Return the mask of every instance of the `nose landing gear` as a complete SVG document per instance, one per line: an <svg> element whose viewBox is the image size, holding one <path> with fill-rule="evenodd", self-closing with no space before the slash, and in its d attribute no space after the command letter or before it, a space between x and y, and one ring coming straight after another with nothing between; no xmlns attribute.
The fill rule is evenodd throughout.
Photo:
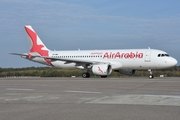
<svg viewBox="0 0 180 120"><path fill-rule="evenodd" d="M153 73L151 69L148 69L149 73L149 78L151 79L155 78L154 77Z"/></svg>

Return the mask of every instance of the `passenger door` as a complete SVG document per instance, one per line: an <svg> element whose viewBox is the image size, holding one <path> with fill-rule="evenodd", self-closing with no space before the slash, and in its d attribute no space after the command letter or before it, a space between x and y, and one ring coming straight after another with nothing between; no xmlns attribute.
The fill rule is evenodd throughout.
<svg viewBox="0 0 180 120"><path fill-rule="evenodd" d="M149 50L145 52L145 62L150 62L151 60L151 50Z"/></svg>

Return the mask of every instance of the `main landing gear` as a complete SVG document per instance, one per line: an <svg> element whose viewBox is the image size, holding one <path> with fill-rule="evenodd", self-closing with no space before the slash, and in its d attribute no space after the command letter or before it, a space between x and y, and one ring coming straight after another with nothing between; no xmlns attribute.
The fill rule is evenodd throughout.
<svg viewBox="0 0 180 120"><path fill-rule="evenodd" d="M107 76L101 76L101 78L107 78Z"/></svg>
<svg viewBox="0 0 180 120"><path fill-rule="evenodd" d="M90 77L90 73L86 72L85 71L82 75L83 78L89 78ZM101 76L101 78L107 78L107 76Z"/></svg>
<svg viewBox="0 0 180 120"><path fill-rule="evenodd" d="M86 72L82 74L82 77L85 78L89 78L90 77L90 73Z"/></svg>
<svg viewBox="0 0 180 120"><path fill-rule="evenodd" d="M151 69L148 69L149 73L149 77L150 79L154 78L154 77L153 73Z"/></svg>

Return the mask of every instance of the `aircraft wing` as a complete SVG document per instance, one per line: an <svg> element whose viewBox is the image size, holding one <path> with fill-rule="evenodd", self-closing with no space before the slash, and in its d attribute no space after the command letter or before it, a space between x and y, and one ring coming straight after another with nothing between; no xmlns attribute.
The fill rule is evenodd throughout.
<svg viewBox="0 0 180 120"><path fill-rule="evenodd" d="M83 66L85 68L90 68L94 65L100 64L98 65L103 64L112 64L110 65L114 68L117 68L118 69L122 67L122 64L120 62L116 61L110 61L112 62L108 61L102 61L102 62L98 60L87 60L83 59L85 60L81 59L67 58L59 58L44 56L39 56L42 58L46 59L50 59L52 61L64 61L65 63L63 64L75 63L77 67L78 66Z"/></svg>
<svg viewBox="0 0 180 120"><path fill-rule="evenodd" d="M67 62L65 64L71 63L82 64L89 64L102 63L98 61L86 60L79 59L67 58L59 58L44 56L39 56L43 58L50 59L52 61L57 61L55 60L63 61ZM104 63L104 62L103 61L103 63Z"/></svg>

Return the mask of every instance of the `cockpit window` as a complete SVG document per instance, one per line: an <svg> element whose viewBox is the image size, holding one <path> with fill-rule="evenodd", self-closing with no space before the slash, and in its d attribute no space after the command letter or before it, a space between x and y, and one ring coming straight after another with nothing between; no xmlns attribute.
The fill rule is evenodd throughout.
<svg viewBox="0 0 180 120"><path fill-rule="evenodd" d="M165 56L169 57L168 53L167 55L166 53Z"/></svg>
<svg viewBox="0 0 180 120"><path fill-rule="evenodd" d="M158 54L158 57L169 57L169 55L167 54Z"/></svg>

